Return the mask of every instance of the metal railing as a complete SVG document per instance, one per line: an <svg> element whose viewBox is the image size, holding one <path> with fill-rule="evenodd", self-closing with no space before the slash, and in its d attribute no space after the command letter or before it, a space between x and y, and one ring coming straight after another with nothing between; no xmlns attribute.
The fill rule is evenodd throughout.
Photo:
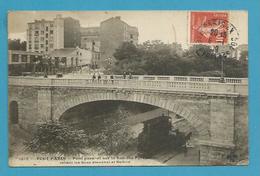
<svg viewBox="0 0 260 176"><path fill-rule="evenodd" d="M207 81L204 79L201 81L195 79L195 77L187 77L187 80L181 80L186 77L184 77L180 80L171 80L173 79L167 80L156 80L134 79L121 79L114 77L116 79L102 79L98 80L86 79L74 79L58 78L46 78L24 77L15 77L9 76L9 85L34 86L50 86L57 87L61 86L78 87L91 87L114 88L121 88L144 89L158 90L177 91L191 91L221 93L225 94L236 93L242 95L248 95L248 87L247 80L242 80L238 84L237 81L232 79L228 80L233 83L223 83ZM178 76L173 78L179 78ZM193 81L186 81L191 80Z"/></svg>

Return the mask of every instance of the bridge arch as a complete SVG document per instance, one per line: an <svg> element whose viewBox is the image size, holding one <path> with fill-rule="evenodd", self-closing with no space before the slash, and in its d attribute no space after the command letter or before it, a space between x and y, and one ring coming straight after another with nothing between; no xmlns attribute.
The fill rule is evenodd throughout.
<svg viewBox="0 0 260 176"><path fill-rule="evenodd" d="M129 94L125 92L121 92L119 93L115 91L116 92L106 93L98 93L86 94L78 96L74 96L66 99L58 104L55 108L54 106L53 120L58 121L62 115L64 113L69 109L81 104L86 103L97 101L114 100L126 101L133 102L142 103L151 105L168 110L183 117L185 119L197 130L200 137L204 139L206 139L210 136L208 127L207 126L198 116L186 107L182 105L171 99L166 99L162 97L158 96L150 95L146 95L139 93L134 92L134 93Z"/></svg>

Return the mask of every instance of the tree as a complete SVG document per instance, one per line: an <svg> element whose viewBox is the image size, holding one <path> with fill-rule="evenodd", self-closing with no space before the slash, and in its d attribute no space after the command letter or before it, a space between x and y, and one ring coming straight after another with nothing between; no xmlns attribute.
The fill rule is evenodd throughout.
<svg viewBox="0 0 260 176"><path fill-rule="evenodd" d="M180 46L176 43L172 44L165 44L158 40L153 41L147 41L140 45L136 46L130 43L124 43L118 48L114 54L115 60L115 64L110 67L110 71L116 74L121 74L124 72L130 72L133 74L165 75L180 75L184 76L188 75L197 76L220 76L221 67L222 59L224 59L224 75L228 77L247 77L247 61L240 62L240 63L230 57L221 58L217 56L212 47L205 45L194 45L192 46L184 52ZM242 53L242 57L245 58L247 53Z"/></svg>
<svg viewBox="0 0 260 176"><path fill-rule="evenodd" d="M32 139L28 142L26 144L29 151L37 153L53 153L72 154L81 152L81 148L82 150L87 144L88 140L87 136L83 130L78 130L66 125L61 123L47 122L48 123L41 124L37 126L37 130L36 131L33 135Z"/></svg>
<svg viewBox="0 0 260 176"><path fill-rule="evenodd" d="M240 58L238 58L242 61L246 61L248 58L248 50L245 50L240 53Z"/></svg>
<svg viewBox="0 0 260 176"><path fill-rule="evenodd" d="M22 41L19 39L8 39L8 49L11 50L19 50L26 51L26 41Z"/></svg>

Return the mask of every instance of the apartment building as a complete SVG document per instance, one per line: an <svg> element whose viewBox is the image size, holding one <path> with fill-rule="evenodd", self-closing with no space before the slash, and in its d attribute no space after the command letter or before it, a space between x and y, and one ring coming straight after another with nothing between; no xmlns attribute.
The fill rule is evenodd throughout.
<svg viewBox="0 0 260 176"><path fill-rule="evenodd" d="M139 35L137 27L130 26L125 22L121 20L120 16L113 17L101 22L99 27L81 27L79 20L74 19L70 17L63 18L61 15L57 15L53 20L35 20L34 22L28 23L27 30L27 51L45 54L48 54L55 50L67 48L76 48L78 47L92 52L94 60L94 64L99 65L96 67L104 67L108 60L114 59L113 55L116 49L124 42L130 42L134 44L138 44L138 35Z"/></svg>
<svg viewBox="0 0 260 176"><path fill-rule="evenodd" d="M138 28L133 26L128 25L127 23L121 20L120 16L115 16L117 17L113 17L101 22L99 27L95 27L81 28L81 48L83 48L90 49L95 51L100 52L101 59L99 60L98 65L101 67L105 65L105 63L109 63L108 60L112 60L114 57L113 55L116 49L124 42L130 42L134 44L138 44L138 38L139 34L138 32Z"/></svg>
<svg viewBox="0 0 260 176"><path fill-rule="evenodd" d="M32 52L45 53L49 53L49 52L54 50L55 49L68 48L80 46L80 25L79 21L74 19L70 17L62 18L62 16L61 15L57 15L55 19L51 20L44 20L46 19L38 20L33 21L35 22L28 23L27 30L27 51Z"/></svg>

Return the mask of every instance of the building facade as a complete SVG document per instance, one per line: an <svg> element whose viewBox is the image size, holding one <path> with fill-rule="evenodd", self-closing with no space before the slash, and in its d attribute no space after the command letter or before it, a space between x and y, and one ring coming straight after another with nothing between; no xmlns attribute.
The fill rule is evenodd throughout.
<svg viewBox="0 0 260 176"><path fill-rule="evenodd" d="M28 23L27 30L27 51L32 52L44 53L48 53L56 49L75 47L79 46L80 44L80 25L79 21L74 19L70 17L64 18L63 19L61 15L57 15L55 19L53 20L44 20L46 19L38 20L33 21L35 22Z"/></svg>
<svg viewBox="0 0 260 176"><path fill-rule="evenodd" d="M41 60L43 58L43 54L41 53L31 52L16 50L8 50L8 75L14 76L23 75L23 73L28 72L34 72L35 70L35 69L34 65L37 60Z"/></svg>
<svg viewBox="0 0 260 176"><path fill-rule="evenodd" d="M106 60L112 59L112 61L114 57L113 55L116 49L124 42L129 42L135 44L139 43L138 42L138 38L139 32L138 34L138 29L129 25L123 21L122 22L121 18L118 16L106 20L100 23L100 38L101 44L100 48L101 54L101 60L105 62L106 64Z"/></svg>
<svg viewBox="0 0 260 176"><path fill-rule="evenodd" d="M136 45L138 42L138 38L139 34L138 32L138 28L129 25L123 21L121 20L120 16L115 16L117 17L113 17L101 22L99 27L97 27L81 28L81 48L91 49L91 50L102 53L100 54L100 58L101 57L98 63L99 67L104 67L106 63L109 63L109 60L113 60L114 58L113 53L114 55L115 50L124 42L128 42L132 43Z"/></svg>
<svg viewBox="0 0 260 176"><path fill-rule="evenodd" d="M58 64L59 66L57 67L69 68L69 67L73 68L74 67L85 66L92 67L92 65L99 56L99 53L91 51L92 50L89 50L81 49L77 47L75 48L70 48L56 49L49 53L48 56L50 59L54 60L56 65Z"/></svg>
<svg viewBox="0 0 260 176"><path fill-rule="evenodd" d="M100 28L98 27L89 27L87 28L81 27L81 43L80 47L85 49L92 50L99 52L100 50L100 44L101 46L100 39Z"/></svg>
<svg viewBox="0 0 260 176"><path fill-rule="evenodd" d="M36 20L32 23L28 23L27 32L27 51L39 53L48 54L55 50L64 49L68 48L68 50L79 47L79 48L87 50L91 52L93 56L94 60L92 61L96 68L104 67L109 61L114 59L113 55L116 49L124 42L130 42L134 44L138 44L138 35L139 35L137 27L133 27L122 21L119 16L110 18L100 23L100 26L96 27L81 27L79 20L76 20L70 17L63 18L61 15L57 15L53 20Z"/></svg>

